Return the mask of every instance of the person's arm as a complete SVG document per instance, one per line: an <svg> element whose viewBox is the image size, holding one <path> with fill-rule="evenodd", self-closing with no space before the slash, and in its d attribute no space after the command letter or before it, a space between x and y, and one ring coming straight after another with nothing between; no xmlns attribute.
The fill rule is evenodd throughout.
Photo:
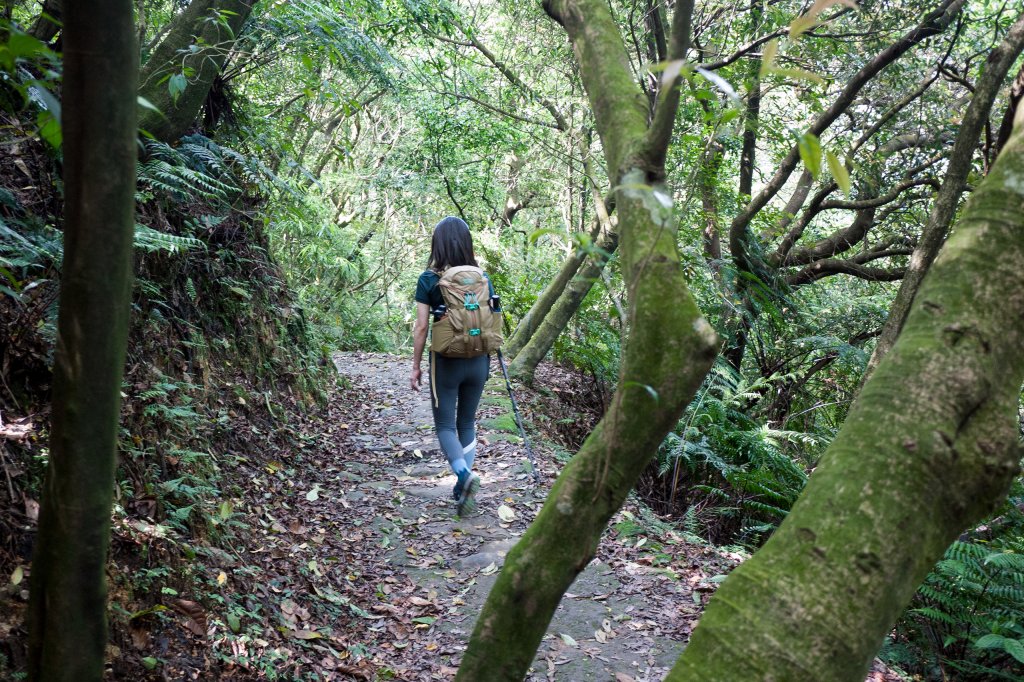
<svg viewBox="0 0 1024 682"><path fill-rule="evenodd" d="M413 351L413 366L410 381L411 388L418 392L421 379L421 364L422 356L426 341L429 321L429 305L421 302L417 302L417 316L413 331L414 346Z"/></svg>

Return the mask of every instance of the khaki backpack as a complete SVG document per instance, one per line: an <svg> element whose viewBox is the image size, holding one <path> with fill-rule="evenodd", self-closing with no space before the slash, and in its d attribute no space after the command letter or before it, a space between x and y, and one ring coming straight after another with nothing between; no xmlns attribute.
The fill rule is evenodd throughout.
<svg viewBox="0 0 1024 682"><path fill-rule="evenodd" d="M447 310L443 318L433 324L431 339L431 350L444 356L466 358L479 356L496 352L502 343L502 314L491 309L490 288L487 277L480 268L472 266L456 266L442 272L438 284Z"/></svg>

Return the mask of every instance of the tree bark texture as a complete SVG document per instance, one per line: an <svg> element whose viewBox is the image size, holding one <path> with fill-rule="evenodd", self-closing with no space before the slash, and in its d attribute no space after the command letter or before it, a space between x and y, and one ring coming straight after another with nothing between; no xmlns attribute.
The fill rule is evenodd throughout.
<svg viewBox="0 0 1024 682"><path fill-rule="evenodd" d="M64 79L63 102L65 208L64 252L54 373L51 443L31 579L29 675L31 680L77 682L102 679L107 637L106 569L114 480L121 383L126 349L131 284L136 152L137 53L131 0L96 0L90 3L68 2L64 13Z"/></svg>
<svg viewBox="0 0 1024 682"><path fill-rule="evenodd" d="M942 245L962 194L972 165L972 160L982 132L987 124L993 103L1010 69L1024 48L1024 13L1011 27L1003 41L989 55L984 71L977 83L969 106L960 127L944 180L893 303L868 365L866 375L870 376L882 358L893 346L903 326L917 291L929 267Z"/></svg>
<svg viewBox="0 0 1024 682"><path fill-rule="evenodd" d="M255 0L193 0L183 12L174 19L171 27L143 67L140 79L140 94L160 111L145 110L138 125L161 141L172 142L184 135L195 121L216 77L221 71L242 27L252 10ZM168 79L183 73L187 81L186 87L175 100L168 86Z"/></svg>
<svg viewBox="0 0 1024 682"><path fill-rule="evenodd" d="M716 336L697 308L683 279L676 242L675 218L664 203L669 195L659 180L664 170L651 160L665 157L651 139L668 140L664 127L646 128L646 99L631 77L621 35L603 0L550 0L544 4L546 11L567 30L579 60L584 85L593 108L615 193L623 273L630 303L628 336L624 345L618 387L607 413L558 478L537 518L511 551L479 617L456 680L522 681L563 593L593 557L603 529L620 506L668 431L675 426L684 408L713 362L717 348ZM682 30L688 35L692 3L677 2L671 41L676 42ZM681 50L669 49L672 58L683 58L686 42Z"/></svg>
<svg viewBox="0 0 1024 682"><path fill-rule="evenodd" d="M1024 372L1024 295L1024 133L1020 126L988 176L971 198L958 225L924 281L902 334L861 392L841 430L784 523L754 556L735 570L712 599L687 648L667 679L671 682L757 680L862 680L881 642L929 570L961 531L990 512L1006 493L1020 462L1017 403Z"/></svg>

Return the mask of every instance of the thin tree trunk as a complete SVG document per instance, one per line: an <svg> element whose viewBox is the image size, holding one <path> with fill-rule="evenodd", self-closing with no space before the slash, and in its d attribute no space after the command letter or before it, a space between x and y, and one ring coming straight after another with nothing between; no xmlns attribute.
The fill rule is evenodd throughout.
<svg viewBox="0 0 1024 682"><path fill-rule="evenodd" d="M44 486L31 581L29 679L74 682L102 679L107 637L106 569L114 479L121 382L126 349L130 304L136 154L137 58L131 0L98 0L88 3L69 3L64 12L64 79L63 100L65 211L64 253L54 374L50 461Z"/></svg>
<svg viewBox="0 0 1024 682"><path fill-rule="evenodd" d="M579 248L567 259L555 277L545 288L526 314L520 320L513 333L503 346L503 351L508 358L514 359L529 342L540 327L569 284L577 274L587 258L587 253ZM598 216L595 220L596 224L590 234L591 240L596 242L597 247L612 254L617 247L617 237L613 236L607 227L610 221L607 217L607 208L611 207L609 201L605 206L604 217Z"/></svg>
<svg viewBox="0 0 1024 682"><path fill-rule="evenodd" d="M193 0L186 9L172 20L171 28L157 46L143 68L140 79L140 94L162 113L146 109L138 125L157 139L168 142L176 140L186 133L197 117L216 77L220 72L235 42L242 27L252 10L255 0ZM183 74L188 83L176 100L171 93L168 79Z"/></svg>
<svg viewBox="0 0 1024 682"><path fill-rule="evenodd" d="M921 581L957 535L994 509L1018 471L1021 454L1017 408L1020 384L1024 378L1024 289L1020 285L1024 257L1024 122L1020 116L1014 137L969 202L961 221L925 279L902 334L862 390L847 419L792 511L766 544L727 579L708 606L685 651L670 674L668 681L802 680L861 681L884 636L911 599Z"/></svg>
<svg viewBox="0 0 1024 682"><path fill-rule="evenodd" d="M558 337L578 310L586 296L599 278L611 255L618 248L618 236L614 233L608 233L608 239L598 246L604 253L596 254L588 260L564 289L525 346L519 349L508 369L511 374L527 383L531 383L537 366L552 348Z"/></svg>
<svg viewBox="0 0 1024 682"><path fill-rule="evenodd" d="M31 29L31 35L41 41L47 43L51 42L61 30L62 12L62 0L45 0L39 16L37 18Z"/></svg>
<svg viewBox="0 0 1024 682"><path fill-rule="evenodd" d="M977 83L969 106L960 127L955 145L949 160L948 170L910 262L868 365L865 377L872 373L886 353L892 348L903 326L918 288L944 241L964 189L981 133L988 121L990 110L1008 72L1024 48L1024 13L1011 27L1001 44L994 49L988 58L985 69Z"/></svg>
<svg viewBox="0 0 1024 682"><path fill-rule="evenodd" d="M456 680L522 681L562 594L593 557L602 532L611 516L617 511L668 431L676 424L684 408L713 362L717 345L715 334L700 315L683 279L671 210L665 211L664 161L678 102L678 87L662 88L650 128L646 126L647 106L643 93L632 79L621 35L604 0L550 0L544 3L546 11L566 29L576 50L585 87L594 112L616 198L623 274L629 293L629 334L624 345L618 388L607 413L558 478L537 518L510 553L479 617ZM674 60L686 57L692 1L682 0L676 4L669 54Z"/></svg>
<svg viewBox="0 0 1024 682"><path fill-rule="evenodd" d="M749 91L744 119L744 127L740 163L739 192L742 201L749 201L752 194L754 171L756 167L756 146L759 120L761 96L760 72L761 58L754 58L749 61ZM763 0L751 0L751 35L756 35L761 23L763 12Z"/></svg>

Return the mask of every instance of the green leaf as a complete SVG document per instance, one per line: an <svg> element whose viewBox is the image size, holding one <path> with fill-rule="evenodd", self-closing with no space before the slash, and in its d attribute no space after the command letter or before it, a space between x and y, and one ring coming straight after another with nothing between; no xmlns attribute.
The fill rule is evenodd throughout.
<svg viewBox="0 0 1024 682"><path fill-rule="evenodd" d="M633 381L629 381L623 384L623 388L633 386L643 388L653 399L656 403L660 400L657 392L652 386L638 382Z"/></svg>
<svg viewBox="0 0 1024 682"><path fill-rule="evenodd" d="M564 231L562 230L551 228L542 228L532 232L529 236L529 241L534 244L540 237L546 234L564 234Z"/></svg>
<svg viewBox="0 0 1024 682"><path fill-rule="evenodd" d="M232 632L236 634L240 632L241 628L240 618L237 615L229 613L226 617L226 621L229 628Z"/></svg>
<svg viewBox="0 0 1024 682"><path fill-rule="evenodd" d="M759 76L763 78L766 75L773 69L778 50L778 40L776 39L768 42L763 49L762 54Z"/></svg>
<svg viewBox="0 0 1024 682"><path fill-rule="evenodd" d="M50 111L41 111L37 117L37 122L40 137L55 149L60 149L62 142L62 130L60 122Z"/></svg>
<svg viewBox="0 0 1024 682"><path fill-rule="evenodd" d="M1003 649L1019 662L1024 663L1024 642L1018 640L1006 639L1003 644Z"/></svg>
<svg viewBox="0 0 1024 682"><path fill-rule="evenodd" d="M811 133L806 133L798 137L798 148L800 156L806 167L811 174L816 179L820 173L822 153L820 142L817 136Z"/></svg>
<svg viewBox="0 0 1024 682"><path fill-rule="evenodd" d="M433 617L423 616L424 617L419 617L411 619L413 623L418 623L428 625L432 625L437 619Z"/></svg>
<svg viewBox="0 0 1024 682"><path fill-rule="evenodd" d="M141 659L144 666L147 670L154 670L159 663L158 659L151 657L145 657Z"/></svg>
<svg viewBox="0 0 1024 682"><path fill-rule="evenodd" d="M137 103L141 108L153 111L158 113L162 113L159 108L154 105L154 104L144 97L140 96L137 96Z"/></svg>
<svg viewBox="0 0 1024 682"><path fill-rule="evenodd" d="M804 80L819 84L825 83L825 79L815 73L799 68L773 68L768 70L768 73L777 75L783 77L788 77L799 80Z"/></svg>
<svg viewBox="0 0 1024 682"><path fill-rule="evenodd" d="M829 170L840 189L849 197L851 188L851 180L848 172L845 166L833 152L826 152L826 158Z"/></svg>
<svg viewBox="0 0 1024 682"><path fill-rule="evenodd" d="M180 73L171 76L168 80L168 90L173 102L176 103L181 95L187 87L187 82L186 77Z"/></svg>
<svg viewBox="0 0 1024 682"><path fill-rule="evenodd" d="M978 648L1004 648L1004 642L1007 638L998 634L987 634L975 641L975 646Z"/></svg>

